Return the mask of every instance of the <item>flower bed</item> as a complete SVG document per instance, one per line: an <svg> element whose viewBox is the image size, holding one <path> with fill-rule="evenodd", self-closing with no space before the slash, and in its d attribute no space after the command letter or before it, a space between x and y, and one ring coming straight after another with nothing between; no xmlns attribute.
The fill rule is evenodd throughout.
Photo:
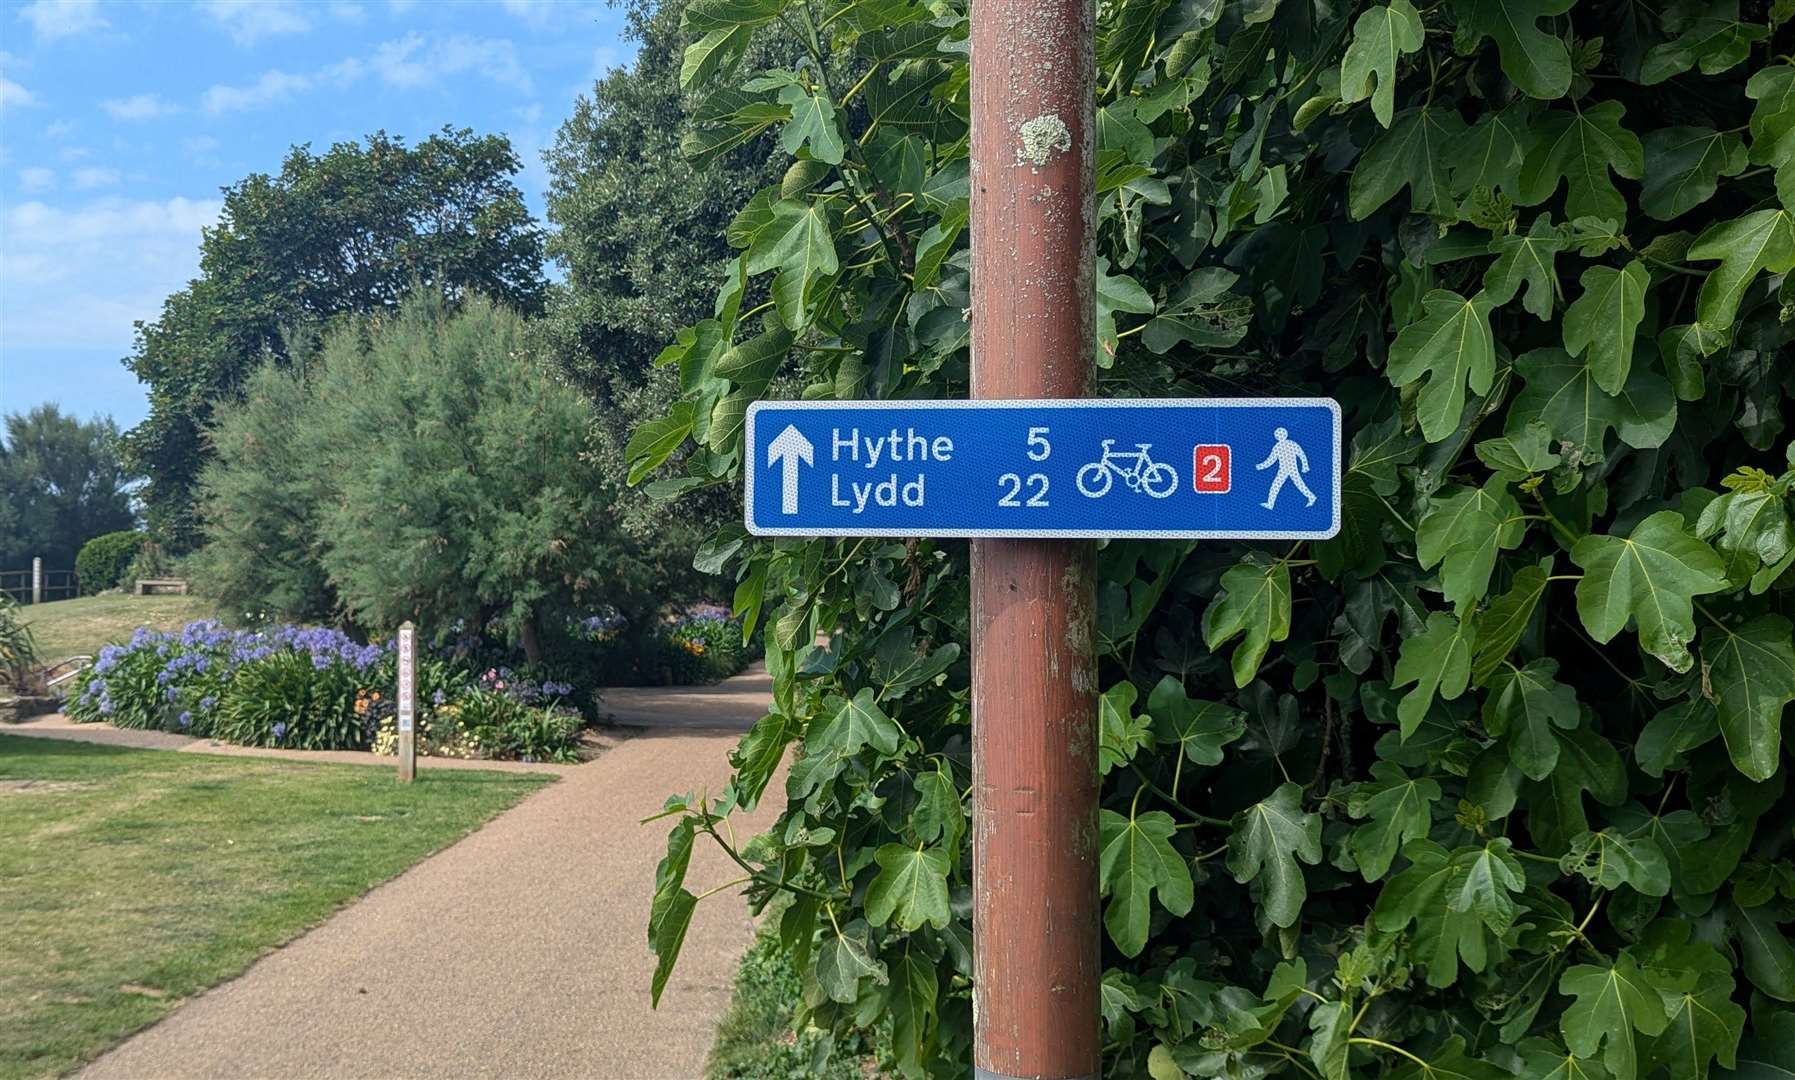
<svg viewBox="0 0 1795 1080"><path fill-rule="evenodd" d="M626 632L620 619L595 616L574 624L574 635L594 648L592 667L605 685L691 685L715 683L741 672L755 656L743 641L741 624L732 617L728 609L715 605L694 605L683 614L636 639Z"/></svg>
<svg viewBox="0 0 1795 1080"><path fill-rule="evenodd" d="M210 621L193 623L177 634L139 630L128 644L103 649L91 676L63 706L76 721L107 721L119 727L167 730L244 745L315 750L352 749L394 753L392 688L397 678L392 643L362 644L335 630L286 626L270 631L232 631ZM565 704L571 685L502 678L495 669L480 677L445 660L422 656L418 672L420 755L575 761L582 717Z"/></svg>

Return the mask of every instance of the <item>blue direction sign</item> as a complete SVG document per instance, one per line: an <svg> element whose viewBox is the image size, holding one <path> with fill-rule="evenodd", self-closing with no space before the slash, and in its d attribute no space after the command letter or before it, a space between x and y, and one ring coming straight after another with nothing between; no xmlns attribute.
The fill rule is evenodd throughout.
<svg viewBox="0 0 1795 1080"><path fill-rule="evenodd" d="M1342 432L1339 405L1329 398L1300 399L818 401L753 403L746 415L745 524L756 535L965 537L1323 539L1340 529Z"/></svg>

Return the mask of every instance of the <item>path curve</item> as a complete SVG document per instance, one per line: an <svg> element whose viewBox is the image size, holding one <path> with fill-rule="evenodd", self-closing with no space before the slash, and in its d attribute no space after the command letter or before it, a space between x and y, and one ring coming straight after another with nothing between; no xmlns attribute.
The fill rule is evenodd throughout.
<svg viewBox="0 0 1795 1080"><path fill-rule="evenodd" d="M737 735L646 733L629 740L529 797L479 831L385 884L299 939L261 959L243 976L203 994L90 1065L80 1076L93 1079L165 1077L572 1077L691 1080L701 1076L716 1024L729 1002L736 966L753 933L746 907L732 890L698 905L680 962L656 1011L647 1002L653 963L645 931L655 865L664 851L666 823L638 824L675 791L721 791L729 773L726 755ZM735 869L713 845L703 842L694 853L688 885L696 891L733 879ZM742 838L769 826L779 809L771 798L736 827Z"/></svg>

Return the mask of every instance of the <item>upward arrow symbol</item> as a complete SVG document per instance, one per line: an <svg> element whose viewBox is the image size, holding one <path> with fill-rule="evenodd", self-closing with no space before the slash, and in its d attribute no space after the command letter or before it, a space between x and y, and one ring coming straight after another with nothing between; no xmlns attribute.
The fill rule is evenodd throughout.
<svg viewBox="0 0 1795 1080"><path fill-rule="evenodd" d="M782 513L788 515L796 514L798 510L798 464L800 459L807 465L814 465L814 446L794 425L788 424L784 429L768 446L768 466L781 461L783 465L782 482Z"/></svg>

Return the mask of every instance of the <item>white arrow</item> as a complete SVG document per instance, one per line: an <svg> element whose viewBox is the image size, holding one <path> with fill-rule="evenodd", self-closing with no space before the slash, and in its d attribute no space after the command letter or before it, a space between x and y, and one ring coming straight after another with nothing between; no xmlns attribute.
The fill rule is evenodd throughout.
<svg viewBox="0 0 1795 1080"><path fill-rule="evenodd" d="M798 511L798 463L800 459L807 465L814 465L814 445L793 425L789 424L768 446L768 466L783 460L782 514L795 515Z"/></svg>

